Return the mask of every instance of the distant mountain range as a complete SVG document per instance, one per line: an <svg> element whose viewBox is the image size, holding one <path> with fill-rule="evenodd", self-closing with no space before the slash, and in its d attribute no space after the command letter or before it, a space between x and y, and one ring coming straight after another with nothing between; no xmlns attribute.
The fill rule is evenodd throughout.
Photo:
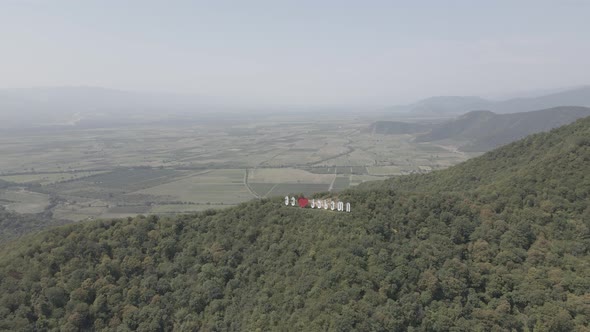
<svg viewBox="0 0 590 332"><path fill-rule="evenodd" d="M392 111L417 115L444 116L457 115L476 110L488 110L497 113L506 113L523 112L562 106L581 106L590 107L590 86L585 86L535 97L515 98L502 101L495 101L473 96L441 96L428 98L409 105L395 106L389 109Z"/></svg>
<svg viewBox="0 0 590 332"><path fill-rule="evenodd" d="M13 128L69 126L76 125L80 127L131 123L135 124L142 123L165 122L184 123L188 121L203 120L206 113L214 115L217 121L219 111L232 112L232 118L253 115L252 108L260 112L260 108L237 100L200 95L136 92L96 87L40 87L38 88L22 88L0 89L0 128ZM487 110L497 113L509 113L529 111L561 106L581 106L590 107L590 85L539 96L509 99L502 101L494 101L474 96L447 96L431 97L409 105L391 107L386 110L388 114L393 113L425 117L450 117L476 110ZM267 113L277 112L274 110L267 109ZM416 127L411 131L421 130ZM288 111L288 107L281 108Z"/></svg>
<svg viewBox="0 0 590 332"><path fill-rule="evenodd" d="M427 132L416 137L416 142L427 142L443 140L451 140L459 142L466 142L460 148L461 150L483 152L517 140L531 134L546 131L575 121L580 118L590 116L590 107L563 106L538 111L514 113L508 114L499 114L489 111L472 111L457 118L440 124L424 125L394 121L378 121L369 126L368 130L378 134L402 134Z"/></svg>

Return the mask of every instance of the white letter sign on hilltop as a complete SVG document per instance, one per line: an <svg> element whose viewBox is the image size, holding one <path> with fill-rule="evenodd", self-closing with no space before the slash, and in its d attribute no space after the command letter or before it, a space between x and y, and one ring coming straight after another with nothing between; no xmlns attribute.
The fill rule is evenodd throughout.
<svg viewBox="0 0 590 332"><path fill-rule="evenodd" d="M307 198L303 197L296 198L295 196L286 196L284 201L286 206L295 206L298 204L301 208L305 208L309 204L312 209L314 208L335 211L341 211L351 212L351 204L348 202L337 201L332 199L312 199L310 202Z"/></svg>

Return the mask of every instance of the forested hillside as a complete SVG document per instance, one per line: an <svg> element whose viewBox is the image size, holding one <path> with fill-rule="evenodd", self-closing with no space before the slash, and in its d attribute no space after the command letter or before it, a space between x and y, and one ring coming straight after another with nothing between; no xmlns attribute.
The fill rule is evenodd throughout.
<svg viewBox="0 0 590 332"><path fill-rule="evenodd" d="M0 330L36 330L189 331L255 330L340 331L449 331L585 331L590 327L590 117L547 133L533 135L447 170L368 184L339 194L341 199L352 202L352 213L285 207L281 198L252 201L231 209L165 219L139 216L133 219L97 221L58 227L7 244L0 250Z"/></svg>
<svg viewBox="0 0 590 332"><path fill-rule="evenodd" d="M20 214L6 210L4 207L0 206L0 244L28 233L34 232L53 225L60 225L65 223L65 221L57 220L53 220L48 216L42 213L40 214Z"/></svg>

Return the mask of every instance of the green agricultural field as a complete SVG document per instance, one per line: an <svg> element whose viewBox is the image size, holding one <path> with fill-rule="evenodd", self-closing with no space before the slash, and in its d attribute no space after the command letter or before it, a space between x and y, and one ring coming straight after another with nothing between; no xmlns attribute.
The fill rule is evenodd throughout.
<svg viewBox="0 0 590 332"><path fill-rule="evenodd" d="M198 203L213 203L236 204L256 197L248 189L243 182L244 170L234 169L229 170L213 170L204 174L196 175L188 177L135 192L135 193L169 197L175 200Z"/></svg>
<svg viewBox="0 0 590 332"><path fill-rule="evenodd" d="M87 219L92 218L99 218L106 213L108 209L104 206L88 206L84 204L79 205L75 204L73 205L61 205L53 209L54 218L59 219L63 219L67 220L78 221Z"/></svg>
<svg viewBox="0 0 590 332"><path fill-rule="evenodd" d="M95 175L99 174L106 173L106 171L98 172L83 172L73 172L51 173L34 173L32 174L18 175L0 176L0 179L3 180L15 183L23 184L32 183L37 183L41 185L46 185L55 183L59 182L76 180L81 179Z"/></svg>
<svg viewBox="0 0 590 332"><path fill-rule="evenodd" d="M267 196L267 195L273 188L279 184L275 183L255 183L249 182L248 185L258 196L263 197Z"/></svg>
<svg viewBox="0 0 590 332"><path fill-rule="evenodd" d="M402 174L402 172L403 168L399 166L377 166L373 167L367 167L368 174L370 175L381 176L398 175Z"/></svg>
<svg viewBox="0 0 590 332"><path fill-rule="evenodd" d="M317 174L335 174L336 168L337 167L328 167L323 166L319 167L304 167L300 168L302 169L309 172Z"/></svg>
<svg viewBox="0 0 590 332"><path fill-rule="evenodd" d="M351 175L350 178L350 185L353 186L359 185L359 184L364 182L382 180L388 178L386 177L381 176L361 175Z"/></svg>
<svg viewBox="0 0 590 332"><path fill-rule="evenodd" d="M8 209L20 213L42 213L49 204L49 196L45 194L30 191L22 189L17 189L15 190L7 190L0 192L0 202Z"/></svg>
<svg viewBox="0 0 590 332"><path fill-rule="evenodd" d="M338 176L335 180L332 186L332 191L340 191L346 189L350 187L350 176Z"/></svg>
<svg viewBox="0 0 590 332"><path fill-rule="evenodd" d="M151 209L147 206L144 206L138 205L136 206L119 206L113 207L108 209L107 213L114 214L141 214L146 213Z"/></svg>
<svg viewBox="0 0 590 332"><path fill-rule="evenodd" d="M172 179L184 175L184 173L168 169L122 169L107 173L96 175L85 179L86 182L92 183L100 187L106 188L123 189L127 191L133 191L148 188L157 185L167 183Z"/></svg>
<svg viewBox="0 0 590 332"><path fill-rule="evenodd" d="M315 174L305 170L290 168L260 168L256 169L248 170L248 182L257 183L306 183L325 184L329 184L333 181L335 174Z"/></svg>
<svg viewBox="0 0 590 332"><path fill-rule="evenodd" d="M257 169L249 170L248 179L249 186L260 196L268 197L302 193L306 195L310 195L316 192L327 191L335 178L336 174L319 174L310 172L305 170L289 168L259 168Z"/></svg>
<svg viewBox="0 0 590 332"><path fill-rule="evenodd" d="M306 196L310 196L314 193L319 192L324 192L329 190L329 184L298 183L295 184L291 183L289 184L278 184L266 197L302 194Z"/></svg>
<svg viewBox="0 0 590 332"><path fill-rule="evenodd" d="M335 174L342 175L359 174L357 175L367 174L366 166L319 166L317 167L309 167L301 168L312 173L321 174Z"/></svg>
<svg viewBox="0 0 590 332"><path fill-rule="evenodd" d="M340 166L338 167L337 168L337 173L340 174L348 175L353 174L359 174L357 175L367 174L367 170L365 166Z"/></svg>
<svg viewBox="0 0 590 332"><path fill-rule="evenodd" d="M155 214L168 214L187 213L191 213L205 210L210 209L215 209L228 207L235 206L235 204L182 204L170 204L168 205L160 205L152 207L149 212Z"/></svg>
<svg viewBox="0 0 590 332"><path fill-rule="evenodd" d="M303 193L307 195L320 191L339 191L366 181L382 179L399 174L426 172L448 167L476 155L459 152L452 141L444 144L415 143L413 135L379 135L364 131L373 120L360 121L352 116L337 118L326 116L310 119L294 114L285 115L277 114L263 118L256 118L230 124L223 122L196 123L180 127L158 125L92 129L75 128L53 131L32 131L0 136L0 180L11 182L3 191L14 192L25 188L27 192L12 200L0 198L0 204L19 211L40 212L49 206L48 197L55 196L57 205L49 207L55 218L73 220L131 215L137 213L164 213L187 212L233 205L255 198Z"/></svg>

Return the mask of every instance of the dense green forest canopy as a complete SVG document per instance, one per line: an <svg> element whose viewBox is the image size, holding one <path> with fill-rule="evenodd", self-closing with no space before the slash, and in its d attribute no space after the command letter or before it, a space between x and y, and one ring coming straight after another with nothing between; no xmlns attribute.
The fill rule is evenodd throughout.
<svg viewBox="0 0 590 332"><path fill-rule="evenodd" d="M0 254L0 330L61 330L164 331L279 330L474 331L581 331L590 329L590 117L546 133L533 135L447 170L372 183L339 194L341 200L353 202L352 213L285 207L281 198L252 201L231 209L160 219L154 216L88 222L58 227L5 244Z"/></svg>
<svg viewBox="0 0 590 332"><path fill-rule="evenodd" d="M19 214L6 210L4 207L0 206L0 244L31 232L44 228L48 224L47 220L40 215L35 215Z"/></svg>

